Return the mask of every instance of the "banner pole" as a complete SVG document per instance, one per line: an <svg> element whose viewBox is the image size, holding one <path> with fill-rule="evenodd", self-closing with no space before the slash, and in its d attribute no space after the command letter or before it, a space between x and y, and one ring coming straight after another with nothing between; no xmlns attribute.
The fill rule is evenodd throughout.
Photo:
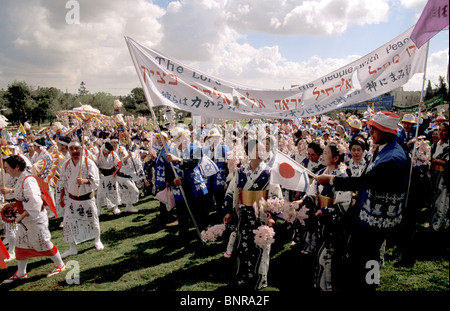
<svg viewBox="0 0 450 311"><path fill-rule="evenodd" d="M125 38L126 42L136 70L138 74L139 79L143 87L143 89L152 117L153 121L157 124L156 128L161 138L161 130L152 107L150 103L150 97L146 90L145 85L142 80L142 78L137 69L136 65L136 61L134 56L130 49L127 38ZM190 208L182 186L181 184L179 187L185 204L190 215L192 221L196 230L199 240L202 246L204 246L204 242L201 236L201 234L194 216ZM179 177L174 167L172 162L169 162L173 171L175 178ZM167 155L169 153L167 149L166 142L163 145Z"/></svg>
<svg viewBox="0 0 450 311"><path fill-rule="evenodd" d="M413 151L411 158L411 159L408 182L405 204L408 204L409 197L410 193L410 189L412 176L413 164L414 158L415 160L417 150L415 146L417 142L418 141L414 142ZM430 42L428 42L427 45L425 61L423 77L421 93L420 98L420 102L423 102L426 77L426 73L428 58L429 46ZM418 116L417 118L415 138L416 138L417 140L419 131L421 114L421 109L419 106L418 112Z"/></svg>

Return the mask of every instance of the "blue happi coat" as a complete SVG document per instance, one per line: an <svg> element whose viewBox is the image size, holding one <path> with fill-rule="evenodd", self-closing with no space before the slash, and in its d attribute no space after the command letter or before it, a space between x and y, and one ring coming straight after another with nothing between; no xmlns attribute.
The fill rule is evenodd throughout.
<svg viewBox="0 0 450 311"><path fill-rule="evenodd" d="M158 154L157 158L155 162L155 184L158 188L163 189L166 187L166 180L165 167L166 165L170 165L166 157L167 153L166 152L166 148L168 148L167 149L169 153L173 153L174 151L172 148L171 149L167 143L165 148L161 148L161 149Z"/></svg>
<svg viewBox="0 0 450 311"><path fill-rule="evenodd" d="M187 165L181 165L178 163L173 163L178 176L183 177L183 182L182 186L184 191L192 191L195 198L202 196L208 193L208 191L204 180L201 175L200 170L198 166L201 156L201 148L191 142L189 146L182 151L174 150L174 154L178 156L183 158L184 162L185 161L190 163ZM176 202L182 202L183 198L180 187L173 187L173 192ZM185 189L187 185L190 189Z"/></svg>
<svg viewBox="0 0 450 311"><path fill-rule="evenodd" d="M409 161L401 145L395 141L385 145L384 147L369 165L366 171L367 175L374 179L372 182L385 185L390 184L389 189L378 189L374 187L362 191L361 204L359 214L359 221L363 226L378 229L391 229L399 225L402 219L402 211L405 199L408 176Z"/></svg>
<svg viewBox="0 0 450 311"><path fill-rule="evenodd" d="M228 152L232 149L230 147L220 144L215 147L213 155L213 153L210 146L206 146L202 148L202 155L206 155L211 159L213 159L219 170L212 178L204 178L208 190L213 191L211 190L217 191L224 190L228 173L226 160Z"/></svg>

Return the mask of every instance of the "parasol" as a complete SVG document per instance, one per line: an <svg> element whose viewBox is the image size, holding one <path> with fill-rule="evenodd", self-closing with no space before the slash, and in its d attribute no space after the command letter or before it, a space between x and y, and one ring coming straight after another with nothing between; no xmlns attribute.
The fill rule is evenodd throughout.
<svg viewBox="0 0 450 311"><path fill-rule="evenodd" d="M80 165L79 178L81 178L81 168L82 160L84 149L84 134L83 127L87 126L88 122L96 122L101 123L104 121L112 119L112 117L101 114L99 110L94 108L89 105L83 105L80 103L81 107L74 108L71 110L66 110L56 111L55 114L59 117L64 117L64 116L76 118L76 119L81 121L80 125L82 132L81 146L82 151L80 155ZM78 187L78 197L80 193L80 187Z"/></svg>

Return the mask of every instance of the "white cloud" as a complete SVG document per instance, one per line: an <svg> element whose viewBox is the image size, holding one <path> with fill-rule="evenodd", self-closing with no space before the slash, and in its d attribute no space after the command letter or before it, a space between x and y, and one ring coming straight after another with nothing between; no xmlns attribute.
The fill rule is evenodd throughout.
<svg viewBox="0 0 450 311"><path fill-rule="evenodd" d="M229 44L233 42L239 38L238 33L226 24L225 17L223 13L224 1L206 0L198 1L187 0L179 2L172 2L168 5L166 14L161 17L161 29L164 35L156 47L163 52L171 53L173 57L191 61L206 61L211 60L224 49Z"/></svg>
<svg viewBox="0 0 450 311"><path fill-rule="evenodd" d="M81 81L86 81L88 90L114 93L113 88L122 86L128 89L139 85L124 39L125 34L150 45L160 40L160 35L158 18L164 14L164 10L144 0L135 1L132 6L128 1L80 1L80 24L67 24L65 19L69 9L65 9L65 1L41 1L9 1L0 14L0 29L4 48L0 50L0 59L3 73L0 77L1 87L16 80L23 80L35 86L54 86L64 90L68 88L70 92L76 92ZM3 31L9 31L3 36Z"/></svg>
<svg viewBox="0 0 450 311"><path fill-rule="evenodd" d="M263 0L229 0L225 7L227 18L231 26L242 31L251 32L262 32L281 35L305 34L310 35L334 35L343 33L350 25L358 25L378 23L387 21L389 14L389 8L388 1L384 0L375 1L367 0L344 0L340 1L332 0L325 0L293 1L285 0L281 1Z"/></svg>
<svg viewBox="0 0 450 311"><path fill-rule="evenodd" d="M268 43L253 47L245 36L250 33L285 35L335 36L343 34L351 25L358 25L382 23L388 21L390 1L386 0L374 1L370 0L310 0L306 1L280 0L184 0L170 2L166 9L146 0L136 0L132 2L124 0L80 0L80 25L68 25L65 20L68 10L65 6L66 1L56 0L3 1L0 13L0 88L4 88L15 79L24 81L35 86L53 86L71 92L77 92L80 82L84 81L91 92L103 91L126 96L132 88L140 85L123 37L128 36L204 72L229 81L254 87L274 89L310 82L353 61L361 56L350 55L344 58L326 58L315 55L301 62L293 62L282 55L280 46ZM435 54L431 55L428 77L443 75L442 68L446 68L444 53L440 53L439 64ZM394 0L404 6L419 7L425 0L410 1Z"/></svg>

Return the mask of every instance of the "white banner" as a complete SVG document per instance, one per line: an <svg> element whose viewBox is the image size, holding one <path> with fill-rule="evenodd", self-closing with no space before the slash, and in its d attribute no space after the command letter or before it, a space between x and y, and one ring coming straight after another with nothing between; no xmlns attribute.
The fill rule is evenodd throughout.
<svg viewBox="0 0 450 311"><path fill-rule="evenodd" d="M133 62L150 106L165 105L207 117L233 120L256 118L298 119L313 116L371 99L404 85L417 73L423 73L425 68L427 44L418 49L410 38L413 26L409 30L367 55L333 72L307 84L286 90L270 90L249 88L217 78L194 69L141 44L128 37L125 37Z"/></svg>

